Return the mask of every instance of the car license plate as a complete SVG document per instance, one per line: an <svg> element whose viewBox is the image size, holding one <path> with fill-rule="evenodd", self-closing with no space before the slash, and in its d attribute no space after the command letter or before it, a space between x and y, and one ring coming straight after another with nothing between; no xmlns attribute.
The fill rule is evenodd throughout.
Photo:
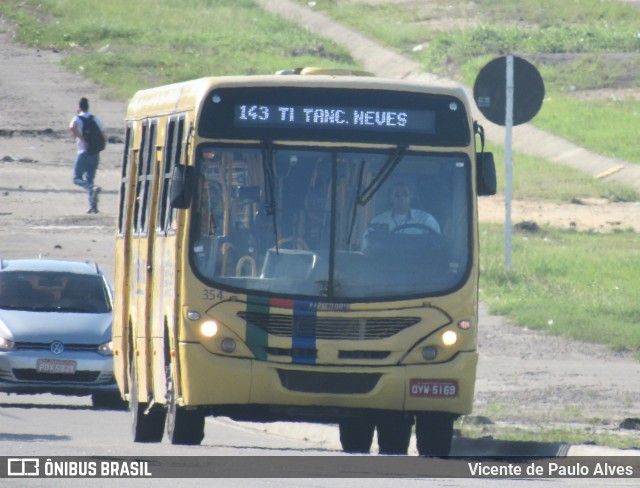
<svg viewBox="0 0 640 488"><path fill-rule="evenodd" d="M42 359L37 360L37 365L36 369L38 373L61 374L75 374L76 370L76 361L72 360L43 359Z"/></svg>

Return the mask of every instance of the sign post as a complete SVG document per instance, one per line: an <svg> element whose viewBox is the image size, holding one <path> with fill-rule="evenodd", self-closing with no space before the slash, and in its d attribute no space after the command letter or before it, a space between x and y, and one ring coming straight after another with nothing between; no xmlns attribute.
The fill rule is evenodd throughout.
<svg viewBox="0 0 640 488"><path fill-rule="evenodd" d="M506 92L505 115L505 175L506 179L505 196L505 267L506 271L510 271L511 267L512 225L511 211L512 191L512 139L513 117L513 95L514 89L513 56L509 55L506 59Z"/></svg>
<svg viewBox="0 0 640 488"><path fill-rule="evenodd" d="M512 201L512 126L528 122L538 113L544 98L544 84L538 71L533 65L521 58L509 55L493 60L483 67L477 77L474 86L474 98L480 111L489 121L505 127L505 267L506 271L510 271L511 267L512 227L511 217Z"/></svg>

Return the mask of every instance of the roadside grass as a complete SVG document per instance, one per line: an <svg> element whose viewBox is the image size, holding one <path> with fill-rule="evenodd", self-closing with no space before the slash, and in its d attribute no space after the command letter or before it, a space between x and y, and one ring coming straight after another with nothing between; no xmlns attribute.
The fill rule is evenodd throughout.
<svg viewBox="0 0 640 488"><path fill-rule="evenodd" d="M546 412L530 413L532 420L516 425L512 423L514 419L513 413L517 406L509 406L500 401L492 401L485 405L475 405L473 414L460 417L455 424L455 429L460 437L471 439L489 438L504 441L544 443L576 445L584 444L605 446L621 449L640 449L640 444L635 430L621 426L625 422L618 423L608 419L584 416L581 406L570 404L558 409ZM630 400L628 407L632 408L634 400ZM521 417L515 416L516 421Z"/></svg>
<svg viewBox="0 0 640 488"><path fill-rule="evenodd" d="M518 152L512 152L512 186L513 198L517 200L541 200L558 203L575 203L586 197L601 198L610 201L635 202L640 201L640 192L628 186L603 182L573 168L552 163L542 158ZM505 192L505 156L503 148L489 143L485 149L494 153L499 194Z"/></svg>
<svg viewBox="0 0 640 488"><path fill-rule="evenodd" d="M551 94L546 97L543 103L545 107L534 120L534 124L556 134L563 134L569 140L581 146L596 152L612 157L640 164L640 99L616 99L594 100L586 102L568 95L558 94Z"/></svg>
<svg viewBox="0 0 640 488"><path fill-rule="evenodd" d="M504 229L502 225L481 225L481 284L480 297L488 303L492 313L508 316L516 324L583 341L605 344L613 349L631 351L640 359L640 329L637 325L640 320L640 290L637 285L637 278L640 274L640 251L637 234L630 232L599 234L565 231L544 227L534 234L514 230L512 242L512 264L510 272L504 268Z"/></svg>
<svg viewBox="0 0 640 488"><path fill-rule="evenodd" d="M465 422L463 417L463 421L458 421L455 426L462 437L473 439L488 437L498 440L505 441L550 443L578 445L596 445L622 449L639 449L639 444L637 436L634 431L612 430L610 426L601 426L596 425L577 428L572 426L560 427L549 427L541 425L530 427L514 427L497 424L483 425L476 425Z"/></svg>
<svg viewBox="0 0 640 488"><path fill-rule="evenodd" d="M549 411L529 414L533 420L516 425L512 423L514 419L512 413L517 406L509 406L499 401L492 401L485 405L476 406L472 415L460 417L455 424L455 429L461 437L473 439L490 438L505 441L530 442L577 445L584 444L597 445L623 449L639 449L640 445L636 431L630 426L624 426L625 422L615 421L607 418L585 417L581 405L569 404ZM631 398L627 407L632 409L634 402Z"/></svg>
<svg viewBox="0 0 640 488"><path fill-rule="evenodd" d="M419 61L425 70L453 78L472 86L481 67L493 58L511 53L527 58L538 67L544 79L547 96L539 114L532 123L597 152L640 164L640 133L636 129L640 124L640 100L629 97L620 99L586 99L579 97L583 92L616 87L640 89L640 10L622 2L602 2L598 0L579 0L568 2L529 0L478 0L472 3L465 0L450 0L425 4L413 2L370 4L364 1L343 2L328 0L317 3L317 8L338 20Z"/></svg>
<svg viewBox="0 0 640 488"><path fill-rule="evenodd" d="M81 9L75 0L2 0L0 12L20 24L16 36L18 41L30 46L61 51L65 54L63 63L69 68L102 85L111 97L129 99L138 89L207 76L242 74L267 74L283 69L306 65L340 67L353 67L354 63L347 51L328 40L311 35L304 27L292 25L260 9L250 0L216 0L215 5L206 0L139 1L117 0L106 2L95 0L83 0Z"/></svg>

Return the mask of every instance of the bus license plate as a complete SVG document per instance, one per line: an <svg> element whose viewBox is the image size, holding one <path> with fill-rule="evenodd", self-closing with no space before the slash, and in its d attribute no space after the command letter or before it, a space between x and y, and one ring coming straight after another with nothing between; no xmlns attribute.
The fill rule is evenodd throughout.
<svg viewBox="0 0 640 488"><path fill-rule="evenodd" d="M457 381L447 380L430 380L412 379L410 382L410 395L414 397L435 398L454 398L458 396L458 385Z"/></svg>
<svg viewBox="0 0 640 488"><path fill-rule="evenodd" d="M59 374L75 374L77 362L73 360L40 359L37 362L36 369L38 373Z"/></svg>

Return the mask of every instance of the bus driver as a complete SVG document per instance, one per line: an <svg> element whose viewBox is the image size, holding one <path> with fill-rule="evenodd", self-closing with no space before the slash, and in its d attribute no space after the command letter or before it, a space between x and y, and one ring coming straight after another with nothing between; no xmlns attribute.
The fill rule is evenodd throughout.
<svg viewBox="0 0 640 488"><path fill-rule="evenodd" d="M430 214L419 209L411 208L411 202L412 194L409 184L405 182L398 182L393 187L391 193L392 208L378 215L370 221L370 226L374 228L384 227L385 223L388 227L389 232L409 234L440 233L440 226L434 217Z"/></svg>

